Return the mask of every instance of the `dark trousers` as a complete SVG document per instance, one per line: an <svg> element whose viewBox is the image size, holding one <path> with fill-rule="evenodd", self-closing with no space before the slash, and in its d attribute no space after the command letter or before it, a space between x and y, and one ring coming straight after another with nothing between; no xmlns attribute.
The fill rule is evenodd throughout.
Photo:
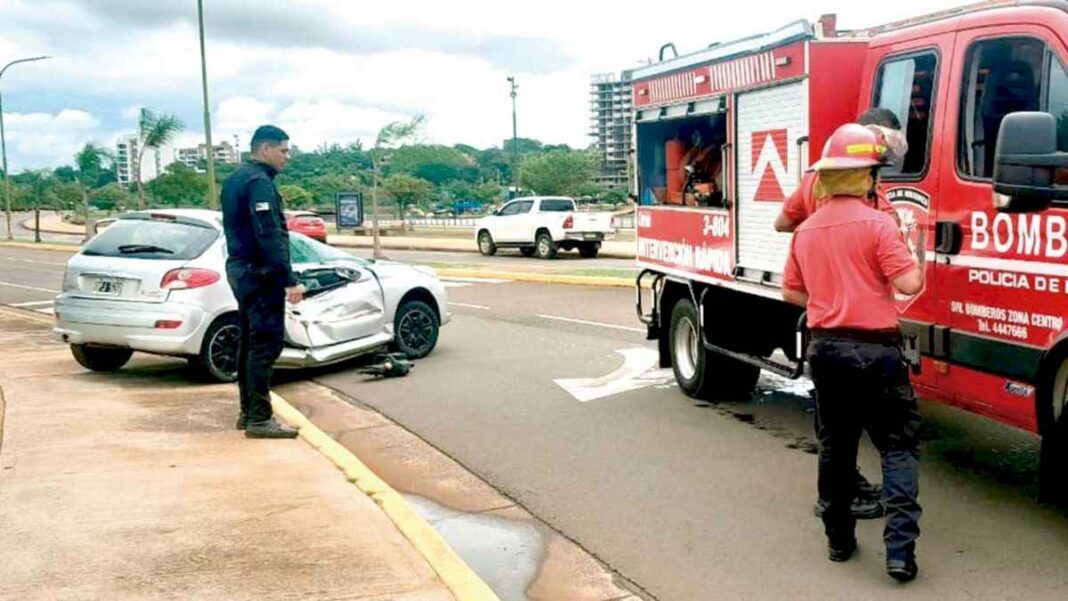
<svg viewBox="0 0 1068 601"><path fill-rule="evenodd" d="M228 280L238 303L240 338L237 360L237 369L241 408L250 423L271 419L273 413L270 398L270 384L274 365L282 351L284 336L285 301L285 287L269 278L253 274L247 266L236 263L227 264Z"/></svg>
<svg viewBox="0 0 1068 601"><path fill-rule="evenodd" d="M822 515L826 534L832 543L849 541L854 535L855 519L849 509L855 495L857 451L862 430L867 432L880 453L883 473L883 498L886 508L885 541L888 559L904 559L913 553L919 532L920 506L918 502L918 453L917 432L920 421L916 400L909 379L909 370L899 347L885 344L820 338L809 344L808 358L817 392L820 446L818 483L819 495L829 503Z"/></svg>

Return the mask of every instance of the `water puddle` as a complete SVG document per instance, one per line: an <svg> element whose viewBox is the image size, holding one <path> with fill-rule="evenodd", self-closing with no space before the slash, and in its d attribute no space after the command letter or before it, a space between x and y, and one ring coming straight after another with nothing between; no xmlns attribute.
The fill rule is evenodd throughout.
<svg viewBox="0 0 1068 601"><path fill-rule="evenodd" d="M459 512L439 505L421 496L405 494L405 498L435 529L468 565L489 585L502 601L529 601L526 592L536 577L545 552L545 538L541 531L533 525L490 515Z"/></svg>

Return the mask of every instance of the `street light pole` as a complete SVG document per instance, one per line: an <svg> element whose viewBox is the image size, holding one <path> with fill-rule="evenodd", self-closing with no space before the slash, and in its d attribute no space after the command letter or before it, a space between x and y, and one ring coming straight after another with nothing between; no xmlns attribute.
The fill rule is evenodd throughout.
<svg viewBox="0 0 1068 601"><path fill-rule="evenodd" d="M511 86L510 95L512 102L512 116L513 134L512 138L513 144L513 154L512 183L514 188L517 181L518 175L518 156L517 133L516 106L516 101L518 85L515 82L515 76L509 76L507 79Z"/></svg>
<svg viewBox="0 0 1068 601"><path fill-rule="evenodd" d="M198 0L197 4L198 8L199 34L202 74L203 104L205 135L207 150L207 173L209 188L208 204L210 208L215 209L217 204L214 162L214 149L212 143L210 109L206 63L203 9L203 0Z"/></svg>
<svg viewBox="0 0 1068 601"><path fill-rule="evenodd" d="M6 152L6 142L3 119L2 89L0 89L0 154L2 154L2 164L4 180L5 210L7 233L7 239L12 241L13 237L11 205L10 182ZM8 63L0 70L0 80L6 70L16 64L44 60L50 58L49 56L39 56L15 60Z"/></svg>

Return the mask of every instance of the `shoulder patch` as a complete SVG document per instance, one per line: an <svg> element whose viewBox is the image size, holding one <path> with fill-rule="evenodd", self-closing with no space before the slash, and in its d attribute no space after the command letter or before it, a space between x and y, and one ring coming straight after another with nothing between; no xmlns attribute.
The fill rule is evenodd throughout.
<svg viewBox="0 0 1068 601"><path fill-rule="evenodd" d="M259 202L254 204L254 210L257 212L263 212L270 211L270 203L266 202Z"/></svg>

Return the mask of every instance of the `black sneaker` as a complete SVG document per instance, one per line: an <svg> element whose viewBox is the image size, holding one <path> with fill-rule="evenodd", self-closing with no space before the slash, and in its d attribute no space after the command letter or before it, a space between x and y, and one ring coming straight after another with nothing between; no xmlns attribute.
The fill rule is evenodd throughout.
<svg viewBox="0 0 1068 601"><path fill-rule="evenodd" d="M249 422L245 431L245 436L249 438L274 439L289 439L296 438L298 434L298 430L280 424L272 418L264 421L254 422Z"/></svg>
<svg viewBox="0 0 1068 601"><path fill-rule="evenodd" d="M857 542L855 537L845 541L838 543L831 541L828 542L828 559L833 562L844 562L849 560L857 549Z"/></svg>
<svg viewBox="0 0 1068 601"><path fill-rule="evenodd" d="M242 412L237 419L235 426L237 430L246 430L248 423L248 418L246 413Z"/></svg>
<svg viewBox="0 0 1068 601"><path fill-rule="evenodd" d="M899 582L908 582L914 580L918 573L918 566L914 558L910 557L906 559L887 559L887 574Z"/></svg>
<svg viewBox="0 0 1068 601"><path fill-rule="evenodd" d="M881 500L867 497L857 497L851 504L851 512L854 518L863 520L876 519L883 517L885 514L885 508ZM827 506L826 500L819 499L814 507L813 512L816 517L821 517Z"/></svg>

